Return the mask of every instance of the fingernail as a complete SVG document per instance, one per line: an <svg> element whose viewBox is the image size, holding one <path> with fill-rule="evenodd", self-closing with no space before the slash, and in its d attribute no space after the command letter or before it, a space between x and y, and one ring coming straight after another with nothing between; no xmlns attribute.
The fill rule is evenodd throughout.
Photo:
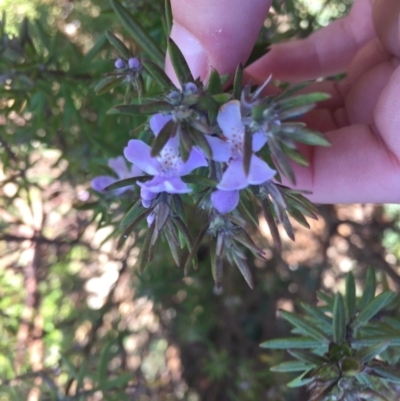
<svg viewBox="0 0 400 401"><path fill-rule="evenodd" d="M207 54L205 50L197 38L196 38L187 30L177 23L174 23L171 32L170 36L181 50L188 64L194 79L199 78L203 81L209 76L209 68ZM168 75L173 81L175 85L179 86L179 84L172 67L168 54L167 53L166 64L166 71Z"/></svg>

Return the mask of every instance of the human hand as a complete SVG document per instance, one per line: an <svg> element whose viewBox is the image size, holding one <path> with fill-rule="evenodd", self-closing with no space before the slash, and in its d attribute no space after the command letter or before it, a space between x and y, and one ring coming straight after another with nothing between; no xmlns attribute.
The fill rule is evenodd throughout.
<svg viewBox="0 0 400 401"><path fill-rule="evenodd" d="M294 82L328 76L341 72L347 72L347 78L339 82L327 81L310 85L308 91L328 91L333 97L304 118L310 127L324 132L332 144L330 148L301 147L303 152L309 159L311 165L307 168L295 166L297 188L311 190L310 199L317 203L400 202L400 2L396 0L356 0L349 16L333 23L303 40L273 46L270 52L247 69L247 76L255 83L263 82L271 73L275 79L290 82ZM271 2L260 0L222 0L215 2L204 0L193 2L186 0L173 0L174 26L171 35L185 55L194 75L206 80L211 66L217 69L220 73L233 72L237 64L245 61L250 52Z"/></svg>

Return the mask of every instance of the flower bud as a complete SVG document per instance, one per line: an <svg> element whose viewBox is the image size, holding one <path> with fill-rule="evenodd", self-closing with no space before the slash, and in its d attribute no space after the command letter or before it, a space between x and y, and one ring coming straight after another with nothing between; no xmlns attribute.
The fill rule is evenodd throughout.
<svg viewBox="0 0 400 401"><path fill-rule="evenodd" d="M140 61L136 58L131 58L128 60L128 64L130 69L134 69L136 70L140 68L141 66L141 65Z"/></svg>
<svg viewBox="0 0 400 401"><path fill-rule="evenodd" d="M197 93L198 89L196 85L194 83L190 82L184 85L184 94L187 95L193 95Z"/></svg>
<svg viewBox="0 0 400 401"><path fill-rule="evenodd" d="M126 68L125 67L126 65L124 60L120 58L116 60L114 66L115 64L115 68L120 69Z"/></svg>

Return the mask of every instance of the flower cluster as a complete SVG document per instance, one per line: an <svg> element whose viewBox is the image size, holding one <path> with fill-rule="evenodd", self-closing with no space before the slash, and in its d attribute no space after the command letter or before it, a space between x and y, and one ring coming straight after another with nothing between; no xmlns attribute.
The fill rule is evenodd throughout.
<svg viewBox="0 0 400 401"><path fill-rule="evenodd" d="M324 94L296 95L294 87L276 97L262 97L264 85L252 92L251 86L241 86L242 67L238 66L232 91L224 91L223 86L228 80L213 70L207 86L193 78L184 58L173 41L169 42L169 54L181 88L176 88L159 66L144 58L132 57L115 36L109 35L109 39L122 56L115 61L116 79L133 77L137 89L143 73L157 81L163 92L136 102L129 101L113 109L113 113L148 115L149 121L140 138L130 139L124 151L124 157L134 166L129 170L122 158L111 159L109 165L121 181L109 176L94 178L92 185L95 190L113 189L115 195L121 195L128 185L131 189L134 178L141 195L120 223L122 235L119 243L120 247L136 225L145 218L149 226L139 263L142 268L150 261L158 238L162 237L167 241L176 264L181 265L181 248L187 248L189 253L184 264L186 272L190 264L197 265L196 251L207 234L211 239L212 269L217 286L221 284L224 261L237 265L250 287L252 283L250 271L247 265L247 250L263 260L263 251L254 242L247 232L248 221L258 222L258 210L262 209L277 247L281 244L276 224L282 222L289 237L294 239L288 214L304 225L309 225L303 215L316 219L314 207L298 192L281 185L279 174L283 174L294 183L295 179L288 158L303 164L307 162L297 150L296 141L314 145L328 145L327 141L318 133L308 130L302 123L292 121L313 107L316 101L326 98ZM206 222L193 242L185 213L189 195Z"/></svg>

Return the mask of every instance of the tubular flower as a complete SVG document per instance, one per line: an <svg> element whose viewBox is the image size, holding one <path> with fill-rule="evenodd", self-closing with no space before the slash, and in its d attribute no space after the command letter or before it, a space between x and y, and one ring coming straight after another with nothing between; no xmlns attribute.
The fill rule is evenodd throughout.
<svg viewBox="0 0 400 401"><path fill-rule="evenodd" d="M155 157L151 156L151 147L139 140L130 140L124 151L125 157L154 178L146 182L137 184L141 187L142 202L144 206L148 207L157 194L162 192L166 192L171 194L186 193L192 190L182 181L180 177L188 174L195 169L200 167L207 166L207 162L202 152L194 146L187 161L184 163L179 154L179 138L176 136L169 139L159 155ZM159 113L153 116L150 120L150 126L155 136L157 136L166 124L171 120L172 116L165 116Z"/></svg>
<svg viewBox="0 0 400 401"><path fill-rule="evenodd" d="M252 152L249 171L246 175L243 162L244 147L245 127L242 121L239 101L233 100L222 106L218 114L217 121L226 139L226 143L230 148L230 152L226 152L226 149L216 150L216 153L221 161L227 161L227 160L221 160L229 154L228 161L228 167L223 174L222 178L217 187L219 191L213 194L211 199L214 206L220 213L226 213L236 208L239 201L239 195L238 191L245 188L250 185L259 185L271 179L275 175L276 171L270 168L267 163L254 154L262 148L268 140L262 132L257 132L252 135ZM214 146L211 145L214 156Z"/></svg>

